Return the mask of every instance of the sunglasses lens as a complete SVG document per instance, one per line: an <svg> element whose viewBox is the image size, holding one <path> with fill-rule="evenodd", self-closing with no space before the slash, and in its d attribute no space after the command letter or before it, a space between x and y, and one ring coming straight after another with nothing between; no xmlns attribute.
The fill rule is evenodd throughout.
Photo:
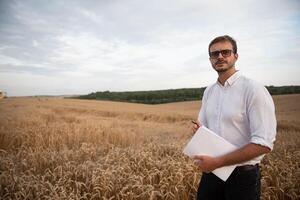
<svg viewBox="0 0 300 200"><path fill-rule="evenodd" d="M213 51L215 52L211 52L210 55L211 58L217 58L219 55L220 51Z"/></svg>
<svg viewBox="0 0 300 200"><path fill-rule="evenodd" d="M229 57L231 54L231 50L222 50L221 53L223 57Z"/></svg>

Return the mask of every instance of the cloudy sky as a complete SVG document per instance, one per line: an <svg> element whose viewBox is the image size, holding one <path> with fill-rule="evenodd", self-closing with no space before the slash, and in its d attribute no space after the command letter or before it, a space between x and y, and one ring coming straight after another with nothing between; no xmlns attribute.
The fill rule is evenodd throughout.
<svg viewBox="0 0 300 200"><path fill-rule="evenodd" d="M6 91L9 96L38 95L86 94L91 92L108 90L113 91L125 91L148 90L194 87L204 87L216 81L217 75L212 69L208 59L207 50L208 43L215 37L220 35L229 34L237 40L239 57L236 67L245 75L258 81L265 85L300 85L300 0L255 0L231 1L211 0L207 1L193 0L105 0L67 1L55 0L51 1L35 0L0 0L0 90Z"/></svg>

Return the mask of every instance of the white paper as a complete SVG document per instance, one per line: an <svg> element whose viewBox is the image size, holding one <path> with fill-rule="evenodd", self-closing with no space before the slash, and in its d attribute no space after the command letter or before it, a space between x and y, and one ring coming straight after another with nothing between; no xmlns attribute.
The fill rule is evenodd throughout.
<svg viewBox="0 0 300 200"><path fill-rule="evenodd" d="M207 128L203 126L201 126L197 131L192 138L188 143L184 149L183 153L189 156L190 157L192 157L196 155L205 155L214 157L223 155L238 149L237 147L226 140ZM217 176L224 181L226 181L230 175L237 165L230 165L232 166L227 166L216 169L211 173L213 173Z"/></svg>

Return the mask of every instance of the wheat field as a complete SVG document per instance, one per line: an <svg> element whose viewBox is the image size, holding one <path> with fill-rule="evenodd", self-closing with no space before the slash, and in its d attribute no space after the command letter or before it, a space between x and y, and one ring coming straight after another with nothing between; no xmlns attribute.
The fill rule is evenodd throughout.
<svg viewBox="0 0 300 200"><path fill-rule="evenodd" d="M75 100L54 98L8 98L0 101L0 199L127 199L165 199L180 200L195 199L201 173L189 158L185 157L182 152L183 148L191 136L190 131L190 120L196 118L201 105L200 101L154 105L133 104L104 101ZM300 95L273 96L276 106L276 112L278 123L278 132L274 150L265 157L261 165L262 173L262 200L290 199L295 200L300 198L300 108Z"/></svg>

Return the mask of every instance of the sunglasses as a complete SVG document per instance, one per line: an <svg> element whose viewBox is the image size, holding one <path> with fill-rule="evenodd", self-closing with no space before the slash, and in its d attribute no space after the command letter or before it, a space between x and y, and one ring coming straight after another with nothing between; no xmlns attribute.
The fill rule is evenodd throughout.
<svg viewBox="0 0 300 200"><path fill-rule="evenodd" d="M231 54L232 50L226 49L225 50L215 51L209 53L210 58L214 59L218 58L220 53L222 53L220 54L224 57L228 57L232 55Z"/></svg>

